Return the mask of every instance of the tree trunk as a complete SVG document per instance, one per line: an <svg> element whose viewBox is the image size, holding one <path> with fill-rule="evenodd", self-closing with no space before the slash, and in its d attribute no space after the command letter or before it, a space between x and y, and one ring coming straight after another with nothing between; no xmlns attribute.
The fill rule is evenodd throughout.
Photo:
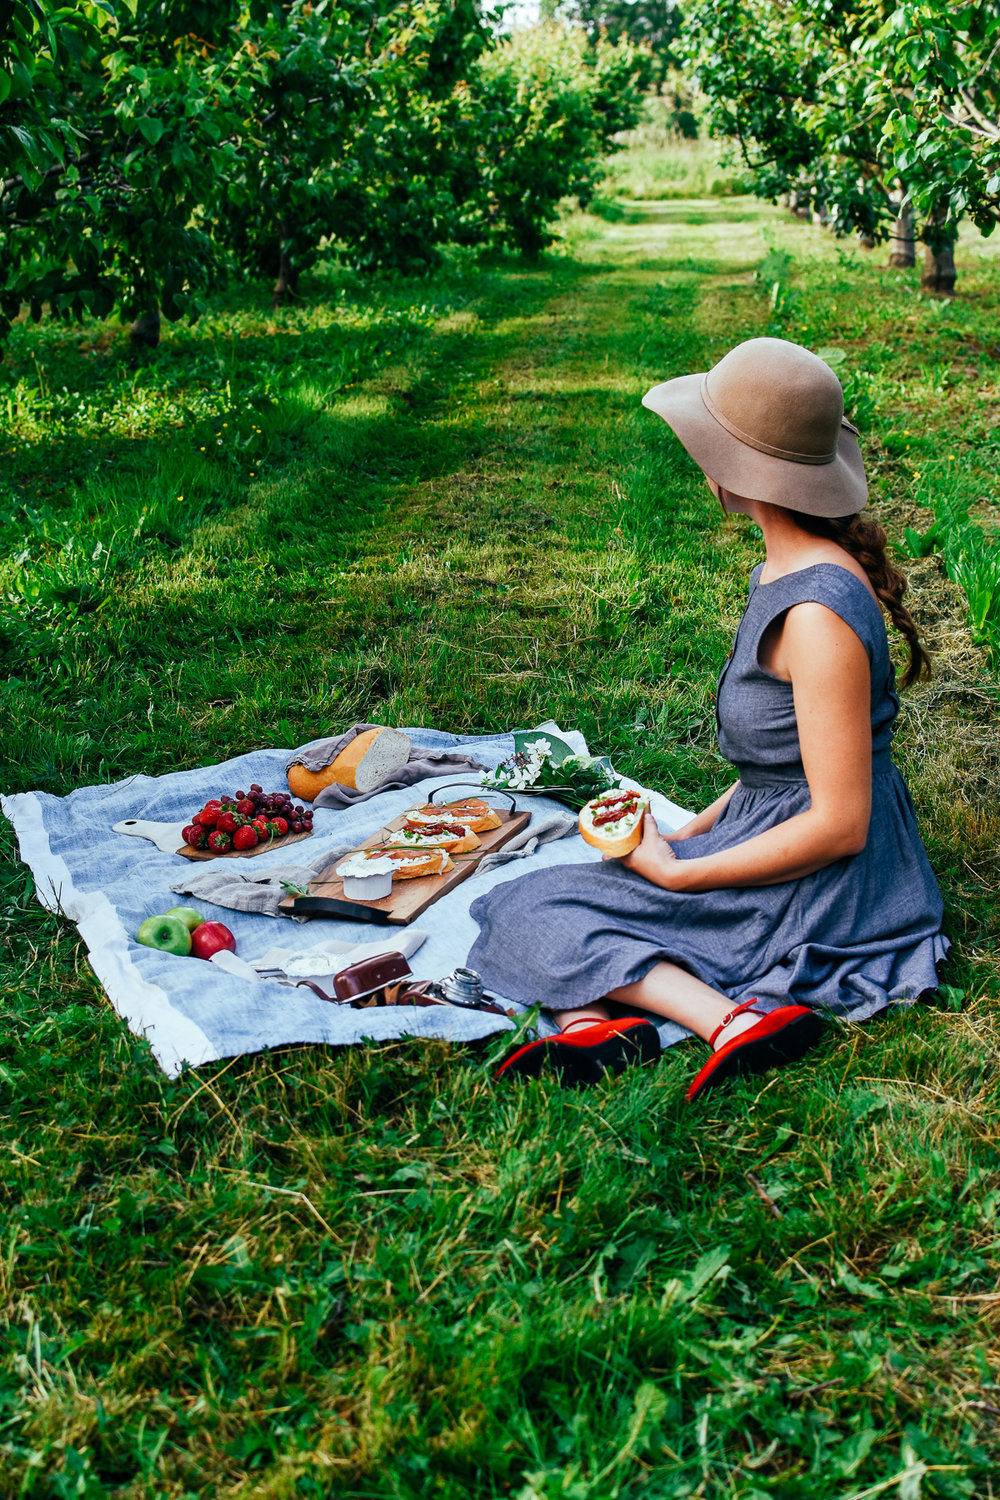
<svg viewBox="0 0 1000 1500"><path fill-rule="evenodd" d="M296 288L297 276L288 250L284 232L284 226L282 226L282 236L279 257L279 269L278 276L274 285L272 297L272 307L277 310L284 305L288 297L293 296Z"/></svg>
<svg viewBox="0 0 1000 1500"><path fill-rule="evenodd" d="M925 245L921 280L922 290L950 295L954 295L956 276L953 245L942 245L936 250L930 245Z"/></svg>
<svg viewBox="0 0 1000 1500"><path fill-rule="evenodd" d="M888 266L896 268L907 268L915 265L915 228L913 211L909 203L902 206L894 222L889 241L889 251Z"/></svg>
<svg viewBox="0 0 1000 1500"><path fill-rule="evenodd" d="M157 348L160 340L161 317L158 305L154 303L139 314L130 327L130 339L133 349L138 350L145 348L151 350Z"/></svg>

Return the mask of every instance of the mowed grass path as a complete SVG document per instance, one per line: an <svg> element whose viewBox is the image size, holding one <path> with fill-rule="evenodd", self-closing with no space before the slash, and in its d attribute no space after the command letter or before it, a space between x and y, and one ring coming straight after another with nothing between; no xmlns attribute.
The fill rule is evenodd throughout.
<svg viewBox="0 0 1000 1500"><path fill-rule="evenodd" d="M945 890L956 951L943 1006L836 1033L817 1058L690 1110L680 1104L695 1048L678 1047L655 1069L576 1096L548 1086L496 1091L490 1054L413 1044L336 1054L309 1047L204 1069L168 1083L103 1002L72 929L40 911L4 831L0 1191L0 1493L17 1496L517 1496L521 1500L603 1500L610 1496L989 1496L997 1458L997 1000L995 678L965 629L963 603L932 556L914 565L915 605L940 656L937 682L912 694L897 743ZM456 264L431 282L366 290L335 276L294 314L223 308L136 370L106 330L21 332L14 347L4 585L13 598L2 628L12 679L0 697L6 789L72 784L221 759L257 743L297 743L360 718L488 731L555 717L687 805L703 804L728 781L714 744L713 689L757 554L752 530L725 525L695 471L638 398L652 381L707 365L739 339L771 329L847 350L881 505L896 534L922 517L912 433L933 465L945 433L969 484L990 461L996 387L988 341L1000 286L989 262L963 266L970 300L947 315L871 265L767 209L741 201L637 207L622 223L572 222L569 253L534 268ZM752 275L770 241L793 250L798 301L778 324ZM926 418L927 388L937 389L938 436Z"/></svg>

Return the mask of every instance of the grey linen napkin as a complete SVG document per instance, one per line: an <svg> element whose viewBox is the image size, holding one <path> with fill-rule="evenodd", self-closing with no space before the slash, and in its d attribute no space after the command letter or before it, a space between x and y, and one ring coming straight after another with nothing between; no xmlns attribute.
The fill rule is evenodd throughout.
<svg viewBox="0 0 1000 1500"><path fill-rule="evenodd" d="M322 790L313 801L313 807L338 809L345 808L387 791L407 787L426 778L450 774L469 774L478 786L481 773L490 768L473 758L458 752L421 750L413 747L407 764L367 793L333 783ZM329 765L360 733L379 726L358 722L342 735L325 740L295 752L286 764L286 773L292 766L303 765L308 771L318 771Z"/></svg>
<svg viewBox="0 0 1000 1500"><path fill-rule="evenodd" d="M285 914L278 911L278 902L290 894L283 882L304 887L324 868L352 850L355 845L345 845L325 852L311 865L277 865L254 871L236 868L247 861L219 861L193 870L169 887L174 892L199 898L230 909L276 917ZM308 919L301 916L292 919L300 922Z"/></svg>
<svg viewBox="0 0 1000 1500"><path fill-rule="evenodd" d="M578 819L570 813L555 812L549 816L529 826L499 850L485 854L479 862L473 879L512 860L527 858L534 854L539 845L562 838L576 831L578 826Z"/></svg>

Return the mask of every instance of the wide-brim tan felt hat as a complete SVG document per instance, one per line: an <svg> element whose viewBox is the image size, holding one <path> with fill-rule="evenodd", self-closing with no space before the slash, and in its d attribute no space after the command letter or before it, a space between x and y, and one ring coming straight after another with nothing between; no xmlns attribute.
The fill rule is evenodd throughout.
<svg viewBox="0 0 1000 1500"><path fill-rule="evenodd" d="M843 391L834 370L815 354L791 341L758 337L738 345L708 372L682 376L654 386L643 398L644 405L665 419L704 474L731 493L829 519L854 514L867 504L868 487L856 429L844 419Z"/></svg>

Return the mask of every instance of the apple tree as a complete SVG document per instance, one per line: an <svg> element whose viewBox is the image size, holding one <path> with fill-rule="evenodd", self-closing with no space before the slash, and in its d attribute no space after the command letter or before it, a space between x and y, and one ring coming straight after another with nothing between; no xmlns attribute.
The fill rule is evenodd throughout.
<svg viewBox="0 0 1000 1500"><path fill-rule="evenodd" d="M882 124L881 146L908 187L913 211L922 223L927 250L925 281L931 281L938 260L938 275L953 276L953 263L948 267L956 224L967 214L985 236L993 232L1000 216L1000 6L996 0L964 5L898 4L861 47L869 75L865 106Z"/></svg>
<svg viewBox="0 0 1000 1500"><path fill-rule="evenodd" d="M927 248L924 284L948 291L954 282L952 249L960 218L968 212L985 231L996 218L998 151L996 66L999 10L996 1L966 6L869 0L691 0L685 7L684 49L711 107L714 130L735 140L760 194L773 200L787 191L829 218L837 232L856 230L874 240L894 237L894 262L907 261L907 243L919 237Z"/></svg>
<svg viewBox="0 0 1000 1500"><path fill-rule="evenodd" d="M234 150L234 98L226 75L230 64L196 34L179 28L205 8L150 0L84 5L73 13L33 0L31 41L37 60L33 88L8 94L9 131L22 147L17 172L6 166L0 208L0 305L8 319L26 302L37 317L43 303L56 315L106 314L116 304L137 321L138 338L156 343L160 306L169 318L198 310L198 291L211 279L214 251L203 209L216 179L230 171ZM47 115L54 125L46 130L38 121ZM162 31L168 10L175 25Z"/></svg>
<svg viewBox="0 0 1000 1500"><path fill-rule="evenodd" d="M462 165L479 189L464 196L461 236L469 241L513 247L525 254L537 254L552 238L550 227L561 198L575 195L584 205L594 193L602 173L601 162L617 133L632 128L639 118L650 73L649 51L600 38L592 46L582 29L553 23L515 33L483 57L475 80L476 122Z"/></svg>

